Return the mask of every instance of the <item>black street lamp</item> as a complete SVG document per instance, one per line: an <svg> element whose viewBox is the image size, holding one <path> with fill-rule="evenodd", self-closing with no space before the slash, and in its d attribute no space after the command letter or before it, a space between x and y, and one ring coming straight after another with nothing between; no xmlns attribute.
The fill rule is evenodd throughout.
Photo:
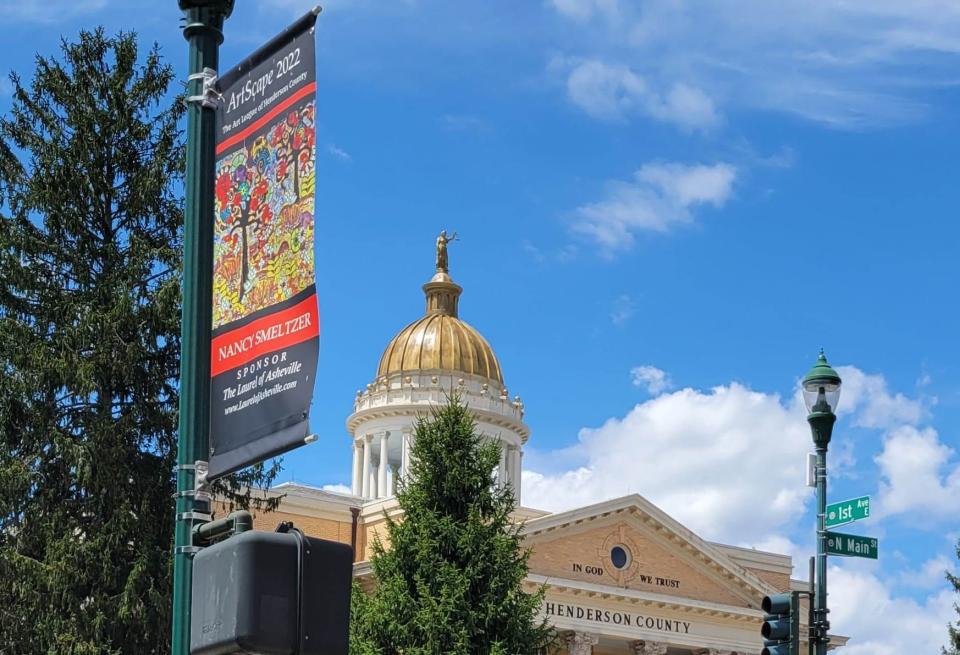
<svg viewBox="0 0 960 655"><path fill-rule="evenodd" d="M811 628L810 639L815 645L815 655L826 655L829 638L828 634L829 626L827 602L827 535L825 522L826 508L826 455L836 417L835 413L842 382L838 374L828 363L822 349L817 362L804 378L802 384L804 401L809 413L808 417L816 452L817 531L816 587L814 598L814 624Z"/></svg>

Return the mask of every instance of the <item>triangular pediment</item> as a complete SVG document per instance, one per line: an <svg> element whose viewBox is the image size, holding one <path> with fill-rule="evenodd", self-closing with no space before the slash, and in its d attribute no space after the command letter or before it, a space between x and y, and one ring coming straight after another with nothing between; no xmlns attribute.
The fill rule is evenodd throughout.
<svg viewBox="0 0 960 655"><path fill-rule="evenodd" d="M634 495L590 506L527 521L523 529L526 544L531 547L530 573L552 579L563 579L744 608L758 608L763 595L777 591L773 586L735 562L718 547L703 540L640 496Z"/></svg>

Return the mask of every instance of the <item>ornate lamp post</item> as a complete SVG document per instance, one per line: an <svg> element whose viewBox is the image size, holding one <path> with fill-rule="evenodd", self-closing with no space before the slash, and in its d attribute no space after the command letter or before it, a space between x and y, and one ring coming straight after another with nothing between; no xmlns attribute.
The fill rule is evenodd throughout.
<svg viewBox="0 0 960 655"><path fill-rule="evenodd" d="M835 412L840 393L841 379L837 373L828 363L822 349L817 362L804 378L802 384L804 402L809 412L808 417L816 452L817 530L816 588L814 598L814 624L810 638L815 644L815 655L826 655L827 649L829 624L827 602L827 537L825 521L826 507L826 455L836 417Z"/></svg>
<svg viewBox="0 0 960 655"><path fill-rule="evenodd" d="M185 14L184 38L189 42L189 73L187 87L187 139L185 192L180 391L178 434L176 515L173 581L172 655L189 655L193 541L192 533L195 522L203 520L207 507L197 499L196 473L198 461L206 462L208 458L210 346L213 242L215 129L213 104L205 101L212 75L216 74L224 21L233 10L234 0L179 0L179 7Z"/></svg>

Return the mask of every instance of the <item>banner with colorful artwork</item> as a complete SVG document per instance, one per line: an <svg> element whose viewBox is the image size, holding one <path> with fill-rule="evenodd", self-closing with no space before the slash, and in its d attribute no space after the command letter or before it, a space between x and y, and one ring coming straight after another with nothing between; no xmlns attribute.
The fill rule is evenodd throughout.
<svg viewBox="0 0 960 655"><path fill-rule="evenodd" d="M310 13L219 79L216 130L215 194L209 475L211 479L302 445L308 434L308 412L312 397L319 346L319 325L314 264L315 161L315 15Z"/></svg>

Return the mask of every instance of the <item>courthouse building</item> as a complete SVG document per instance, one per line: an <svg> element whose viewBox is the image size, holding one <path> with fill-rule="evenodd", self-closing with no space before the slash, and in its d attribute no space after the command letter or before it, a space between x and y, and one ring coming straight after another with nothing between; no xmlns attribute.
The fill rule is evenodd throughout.
<svg viewBox="0 0 960 655"><path fill-rule="evenodd" d="M356 396L346 424L353 441L352 494L335 493L296 483L281 484L268 493L283 496L278 511L256 517L256 528L273 529L279 521L292 520L309 535L352 544L355 552L355 574L366 587L373 583L369 561L375 537L385 535L385 514L395 518L400 513L394 495L398 481L408 470L416 417L456 389L476 415L479 431L502 445L496 484L511 485L519 502L515 514L532 554L526 583L530 591L546 585L545 616L559 632L570 655L605 654L676 655L751 655L760 653L761 598L802 584L791 580L793 565L790 556L714 543L700 537L642 497L635 494L554 514L523 506L521 480L523 449L530 436L520 395L509 395L502 369L493 349L479 332L458 317L461 288L449 277L445 233L438 240L437 273L422 287L426 296L425 314L400 330L385 348L373 379ZM846 639L834 636L832 647L844 645Z"/></svg>

